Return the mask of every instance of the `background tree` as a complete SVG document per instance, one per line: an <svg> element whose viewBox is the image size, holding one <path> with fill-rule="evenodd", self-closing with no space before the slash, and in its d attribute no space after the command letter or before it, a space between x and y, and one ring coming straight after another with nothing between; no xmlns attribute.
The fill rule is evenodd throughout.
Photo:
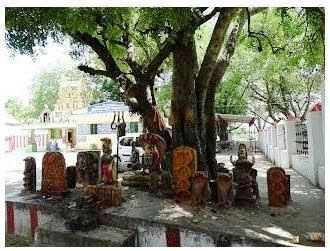
<svg viewBox="0 0 330 251"><path fill-rule="evenodd" d="M20 100L17 98L8 98L5 103L5 107L6 111L10 114L17 120L21 122L24 122L27 118L29 116L29 112L30 112L24 105L21 100Z"/></svg>
<svg viewBox="0 0 330 251"><path fill-rule="evenodd" d="M33 83L30 89L31 97L29 102L31 106L32 112L32 117L37 118L41 113L45 106L47 104L50 110L54 110L56 102L58 98L58 94L61 76L59 69L53 69L49 68L40 71L33 79Z"/></svg>
<svg viewBox="0 0 330 251"><path fill-rule="evenodd" d="M293 116L304 120L311 103L317 100L317 92L321 82L324 77L324 43L322 31L320 29L323 23L322 19L318 11L314 9L291 8L279 9L270 9L262 13L251 17L250 27L258 36L251 39L247 36L241 37L230 65L227 72L228 75L234 75L237 80L238 78L240 83L236 89L246 93L246 99L250 100L249 105L249 112L260 117L262 111L262 120L266 121L269 116L273 121L277 122L281 119ZM310 48L311 37L314 37L315 48ZM249 27L242 31L249 33ZM264 43L259 44L260 39L264 39ZM223 81L222 85L227 85L226 81Z"/></svg>

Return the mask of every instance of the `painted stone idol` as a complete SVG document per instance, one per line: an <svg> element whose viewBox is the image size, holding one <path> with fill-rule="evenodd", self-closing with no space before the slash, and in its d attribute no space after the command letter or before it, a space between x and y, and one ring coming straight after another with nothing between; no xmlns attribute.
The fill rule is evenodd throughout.
<svg viewBox="0 0 330 251"><path fill-rule="evenodd" d="M159 190L161 182L161 174L163 173L161 169L161 163L164 157L164 151L166 147L166 143L164 139L160 136L156 134L149 133L145 133L140 136L140 141L144 147L144 153L142 157L143 173L148 173L149 177L149 192L153 193L157 193ZM163 182L165 181L163 178Z"/></svg>
<svg viewBox="0 0 330 251"><path fill-rule="evenodd" d="M283 207L287 205L288 204L287 181L287 177L286 177L284 169L280 167L273 167L267 170L268 199L269 201L269 206L278 207Z"/></svg>
<svg viewBox="0 0 330 251"><path fill-rule="evenodd" d="M217 180L217 185L218 203L218 207L221 208L229 208L233 206L233 191L232 187L233 183L232 178L232 174L230 173L218 173Z"/></svg>
<svg viewBox="0 0 330 251"><path fill-rule="evenodd" d="M197 171L197 155L196 151L192 148L187 146L181 146L173 149L173 177L175 189L177 200L182 201L186 201L191 199L191 178L195 176Z"/></svg>
<svg viewBox="0 0 330 251"><path fill-rule="evenodd" d="M115 183L117 180L117 169L114 156L110 155L112 154L112 148L111 139L109 138L102 138L101 141L102 141L102 145L103 153L101 159L101 179L103 183L109 185Z"/></svg>
<svg viewBox="0 0 330 251"><path fill-rule="evenodd" d="M207 202L209 198L209 193L210 193L208 185L208 177L207 172L197 171L197 175L192 179L191 198L191 205L195 206L204 203L202 204L207 204Z"/></svg>
<svg viewBox="0 0 330 251"><path fill-rule="evenodd" d="M65 160L63 154L59 152L46 152L43 158L42 163L42 180L41 189L43 194L48 195L63 195L67 190L66 169Z"/></svg>

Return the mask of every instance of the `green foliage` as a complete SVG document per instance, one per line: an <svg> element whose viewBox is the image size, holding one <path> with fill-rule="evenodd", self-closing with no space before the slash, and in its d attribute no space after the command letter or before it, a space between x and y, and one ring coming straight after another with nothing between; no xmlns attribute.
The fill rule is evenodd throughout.
<svg viewBox="0 0 330 251"><path fill-rule="evenodd" d="M259 44L255 38L251 38L247 36L247 25L245 25L229 67L221 84L220 90L216 97L218 102L240 105L228 113L241 114L246 112L248 108L259 114L268 112L269 108L265 104L270 101L270 106L274 113L278 115L283 111L283 107L288 106L289 112L293 112L292 107L288 104L290 99L292 100L296 109L302 111L309 92L317 92L323 75L324 52L322 48L322 39L317 29L314 37L315 47L313 50L310 46L311 40L306 39L307 35L312 32L310 24L306 23L305 16L308 10L292 8L274 9L270 8L252 17L251 22L251 31L264 33L268 38L261 36L262 46L262 51L258 51ZM283 48L274 53L271 48L270 42L274 48L279 47ZM317 95L312 95L311 100L313 101ZM321 68L321 72L314 71ZM285 10L285 16L283 16L283 10ZM228 112L222 110L218 112Z"/></svg>
<svg viewBox="0 0 330 251"><path fill-rule="evenodd" d="M30 115L30 111L29 107L25 107L21 100L20 100L16 98L9 98L5 103L5 107L6 111L10 114L16 119L21 122L25 121Z"/></svg>
<svg viewBox="0 0 330 251"><path fill-rule="evenodd" d="M310 88L315 92L324 73L324 8L269 8L251 17L251 31L256 32L261 44L255 37L248 37L247 23L242 32L234 55L216 96L216 111L222 113L245 114L249 106L256 111L265 109L255 97L256 90L263 94L267 93L267 87L271 94L270 100L274 103L282 102L283 98L281 92L285 92L287 96L292 95L299 105L306 97L306 93ZM131 68L125 60L126 54L126 48L118 42L123 42L123 36L128 30L128 38L133 43L135 50L135 61L142 66L146 65L157 52L171 31L194 26L196 19L200 14L195 8L6 8L6 39L7 45L12 51L27 54L35 54L40 46L45 46L49 37L60 43L64 37L70 37L73 49L72 54L78 57L87 51L86 46L80 43L76 36L77 32L86 33L100 40L115 59L121 70L131 77ZM108 97L115 100L121 100L120 90L117 85L102 78L94 78L90 93L90 99L96 101L103 98L106 93L111 93ZM199 28L195 34L198 59L200 64L207 47L214 23L210 22ZM163 112L168 115L171 86L168 81L157 91L157 100ZM162 70L171 68L171 57L167 57ZM98 69L105 70L105 66L95 58L94 63ZM321 73L312 75L306 73L310 72L319 66ZM274 111L279 112L279 107L273 106Z"/></svg>
<svg viewBox="0 0 330 251"><path fill-rule="evenodd" d="M166 118L169 118L170 116L171 105L172 87L171 83L166 83L157 91L156 96L157 103L160 110Z"/></svg>
<svg viewBox="0 0 330 251"><path fill-rule="evenodd" d="M199 65L201 65L203 58L205 53L212 34L215 23L213 19L210 20L210 21L200 26L197 30L195 34L196 46L198 62Z"/></svg>
<svg viewBox="0 0 330 251"><path fill-rule="evenodd" d="M232 75L226 78L222 83L221 86L217 92L215 98L215 110L217 113L228 114L239 114L244 115L247 110L247 102L245 92L245 88L241 88L241 79L239 75Z"/></svg>
<svg viewBox="0 0 330 251"><path fill-rule="evenodd" d="M101 76L93 76L95 77L90 77L91 80L88 85L88 93L89 101L91 104L101 102L109 99L115 101L124 101L122 93L121 93L119 85L112 80Z"/></svg>
<svg viewBox="0 0 330 251"><path fill-rule="evenodd" d="M58 68L53 69L51 68L49 69L45 69L39 72L34 78L33 83L30 90L31 94L30 104L32 107L32 117L37 118L41 113L45 106L47 104L50 110L54 110L56 102L58 98L58 94L61 77L61 72Z"/></svg>
<svg viewBox="0 0 330 251"><path fill-rule="evenodd" d="M135 60L142 65L153 56L171 30L180 28L187 25L192 22L195 15L191 8L6 8L6 36L7 46L14 52L18 52L24 54L37 54L39 46L47 45L47 39L50 37L59 42L63 41L63 37L70 37L75 49L72 53L76 56L80 56L87 47L81 45L75 36L76 32L86 33L105 41L107 48L116 60L122 70L126 72L130 67L122 60L126 55L126 48L117 41L124 42L122 39L124 32L129 32L129 38L132 42L136 51L136 56Z"/></svg>

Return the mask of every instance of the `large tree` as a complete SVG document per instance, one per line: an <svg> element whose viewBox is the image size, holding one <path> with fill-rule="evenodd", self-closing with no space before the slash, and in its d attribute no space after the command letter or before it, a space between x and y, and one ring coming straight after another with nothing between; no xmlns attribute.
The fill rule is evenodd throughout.
<svg viewBox="0 0 330 251"><path fill-rule="evenodd" d="M171 114L170 119L173 130L173 146L186 145L194 147L198 154L198 169L208 171L210 180L215 178L215 155L216 127L214 113L214 105L216 89L225 73L235 49L237 41L245 22L248 21L248 29L245 34L249 39L257 41L259 50L267 44L273 51L278 49L272 45L272 40L264 32L253 30L250 25L251 16L261 10L242 8L199 8L19 8L6 8L6 15L7 43L9 47L22 53L35 53L36 45L44 45L50 35L58 42L64 37L70 37L72 42L76 49L74 54L78 55L87 47L95 53L103 64L103 68L96 68L90 65L82 64L79 69L92 75L101 75L110 78L119 83L124 92L126 101L132 111L141 114L145 128L150 132L157 133L163 135L164 124L158 110L155 95L155 78L172 64L173 70L171 108ZM213 18L215 24L209 42L202 57L196 48L196 30L203 24Z"/></svg>

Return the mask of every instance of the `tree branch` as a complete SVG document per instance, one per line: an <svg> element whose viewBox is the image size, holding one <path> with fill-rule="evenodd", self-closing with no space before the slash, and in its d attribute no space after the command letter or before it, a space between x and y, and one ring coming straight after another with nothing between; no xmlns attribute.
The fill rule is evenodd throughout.
<svg viewBox="0 0 330 251"><path fill-rule="evenodd" d="M93 76L98 75L106 76L107 77L111 78L111 77L108 71L100 70L95 69L86 65L79 65L78 68L79 70L89 74Z"/></svg>
<svg viewBox="0 0 330 251"><path fill-rule="evenodd" d="M220 12L221 8L217 7L216 7L208 14L203 16L205 17L202 18L196 23L197 27L208 21L215 15L219 12Z"/></svg>
<svg viewBox="0 0 330 251"><path fill-rule="evenodd" d="M154 77L155 77L159 68L170 54L172 52L174 44L176 38L176 34L175 34L165 39L167 40L163 43L162 47L154 58L153 58L145 69L144 71L145 73Z"/></svg>
<svg viewBox="0 0 330 251"><path fill-rule="evenodd" d="M258 51L261 52L262 50L262 43L260 37L261 37L265 38L270 46L273 53L274 54L278 53L280 51L285 51L285 48L283 47L274 46L272 43L270 38L261 31L257 32L251 31L251 14L248 7L247 9L246 7L248 26L248 37L255 38L258 42Z"/></svg>
<svg viewBox="0 0 330 251"><path fill-rule="evenodd" d="M99 57L104 63L106 67L106 70L110 72L110 73L113 79L114 78L118 77L123 74L121 70L119 68L117 64L112 56L104 45L96 38L92 36L87 33L84 33L76 32L73 36L79 41L89 46L96 52Z"/></svg>

